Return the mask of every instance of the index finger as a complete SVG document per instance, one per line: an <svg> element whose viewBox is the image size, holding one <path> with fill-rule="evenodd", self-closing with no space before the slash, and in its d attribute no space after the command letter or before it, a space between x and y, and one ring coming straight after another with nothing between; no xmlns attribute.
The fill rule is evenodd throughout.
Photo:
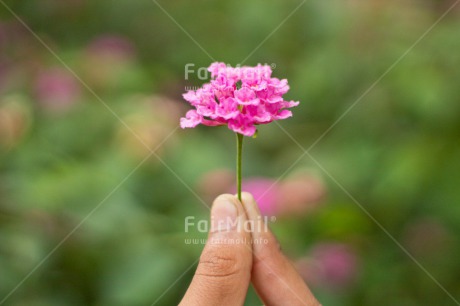
<svg viewBox="0 0 460 306"><path fill-rule="evenodd" d="M257 292L266 305L290 305L315 306L320 305L294 267L280 250L279 245L271 231L265 226L254 226L252 234L254 242L253 245L253 255L252 282ZM242 193L242 202L249 220L252 220L253 224L260 224L263 220L257 205L251 194L247 193Z"/></svg>

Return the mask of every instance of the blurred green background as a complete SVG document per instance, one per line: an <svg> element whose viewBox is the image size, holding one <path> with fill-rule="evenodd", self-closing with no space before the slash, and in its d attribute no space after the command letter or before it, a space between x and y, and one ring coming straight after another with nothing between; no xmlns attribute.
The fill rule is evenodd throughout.
<svg viewBox="0 0 460 306"><path fill-rule="evenodd" d="M196 231L184 233L184 217L208 218L207 205L220 192L231 192L233 187L235 148L234 134L224 128L177 129L179 119L189 107L180 98L186 87L203 84L194 73L188 81L184 77L184 66L191 62L195 68L206 67L215 59L236 66L249 55L244 65L275 64L274 76L289 79L292 88L286 98L301 101L292 118L280 123L304 148L309 148L355 101L360 100L310 151L319 165L304 153L276 124L260 127L258 139L245 139L243 171L247 190L260 195L264 212L278 218L271 225L284 248L323 305L456 305L460 299L460 4L454 8L401 59L403 55L455 1L310 0L304 1L158 1L163 10L154 1L12 0L0 2L0 305L176 305L190 283L202 245L187 245L184 239L206 237ZM252 288L247 297L247 305L261 305ZM140 140L155 152L151 156ZM19 21L5 4L25 23Z"/></svg>

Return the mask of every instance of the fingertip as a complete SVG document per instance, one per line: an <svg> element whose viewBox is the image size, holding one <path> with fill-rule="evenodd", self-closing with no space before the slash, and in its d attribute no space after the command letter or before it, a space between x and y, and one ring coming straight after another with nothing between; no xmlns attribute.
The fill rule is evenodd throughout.
<svg viewBox="0 0 460 306"><path fill-rule="evenodd" d="M242 202L245 203L252 202L256 202L252 194L248 192L242 192L241 196L242 198Z"/></svg>
<svg viewBox="0 0 460 306"><path fill-rule="evenodd" d="M228 194L222 194L218 196L215 199L211 208L211 212L218 206L223 203L226 202L226 203L230 202L231 203L236 207L238 216L241 217L246 218L246 216L244 206L238 199L236 195Z"/></svg>
<svg viewBox="0 0 460 306"><path fill-rule="evenodd" d="M218 196L217 196L214 201L213 204L214 205L216 204L214 203L226 201L230 201L236 204L239 202L238 200L234 195L230 194L222 194Z"/></svg>
<svg viewBox="0 0 460 306"><path fill-rule="evenodd" d="M249 219L254 219L261 215L260 210L256 201L252 194L248 192L243 192L242 195L242 204L248 215Z"/></svg>

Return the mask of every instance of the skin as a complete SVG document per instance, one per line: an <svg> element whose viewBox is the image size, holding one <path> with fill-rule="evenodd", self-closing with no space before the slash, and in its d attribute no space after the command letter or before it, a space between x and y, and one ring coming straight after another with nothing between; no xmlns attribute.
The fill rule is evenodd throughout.
<svg viewBox="0 0 460 306"><path fill-rule="evenodd" d="M234 195L224 194L215 199L211 212L211 228L207 242L191 284L181 302L180 306L205 305L243 305L250 282L252 283L262 301L268 306L287 305L315 306L320 305L286 256L281 252L278 242L272 233L263 226L263 220L257 205L251 194L243 192L242 197L243 205ZM231 222L231 226L222 228L212 222L225 217L239 222ZM246 224L248 220L252 220L253 228L248 230L237 225ZM251 239L265 242L267 243L251 243ZM238 243L231 243L227 241L238 241ZM262 226L257 225L262 221Z"/></svg>

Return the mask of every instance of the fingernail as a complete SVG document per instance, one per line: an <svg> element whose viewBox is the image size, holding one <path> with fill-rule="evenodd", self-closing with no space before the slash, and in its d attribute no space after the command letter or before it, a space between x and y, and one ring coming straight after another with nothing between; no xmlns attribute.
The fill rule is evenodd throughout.
<svg viewBox="0 0 460 306"><path fill-rule="evenodd" d="M211 232L228 231L234 229L237 225L238 210L234 203L228 199L223 198L221 199L217 199L214 203L211 213Z"/></svg>

